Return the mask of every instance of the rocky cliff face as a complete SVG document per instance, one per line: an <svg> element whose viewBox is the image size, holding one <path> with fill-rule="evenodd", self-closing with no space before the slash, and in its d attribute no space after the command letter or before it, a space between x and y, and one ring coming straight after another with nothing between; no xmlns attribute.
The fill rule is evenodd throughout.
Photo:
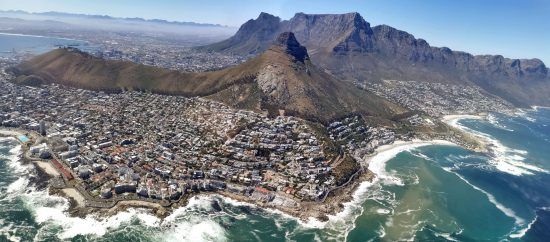
<svg viewBox="0 0 550 242"><path fill-rule="evenodd" d="M290 20L282 22L280 28L295 33L298 40L311 50L314 51L325 50L337 52L348 51L356 51L360 52L372 50L373 46L372 31L369 24L357 13L339 14L318 14L314 15L301 13L298 13Z"/></svg>
<svg viewBox="0 0 550 242"><path fill-rule="evenodd" d="M280 50L284 52L290 56L294 59L301 62L309 58L306 47L302 46L296 39L294 34L291 32L285 32L281 34L276 40L270 50L276 51Z"/></svg>
<svg viewBox="0 0 550 242"><path fill-rule="evenodd" d="M463 52L453 51L448 48L431 47L425 40L416 38L410 34L385 25L381 25L373 28L374 35L376 40L376 51L387 55L387 56L417 63L431 63L447 65L461 71L469 72L488 73L500 73L506 76L517 78L521 78L527 76L531 76L539 78L543 78L547 76L548 70L542 61L535 59L509 59L499 55L484 55L476 56Z"/></svg>
<svg viewBox="0 0 550 242"><path fill-rule="evenodd" d="M432 47L424 39L418 39L406 32L384 25L372 27L358 13L338 14L309 14L299 13L289 20L283 21L274 16L263 13L255 20L251 20L244 24L235 36L223 42L200 48L216 51L229 52L239 54L256 54L268 48L272 42L266 40L286 31L295 33L296 39L308 49L314 63L342 79L358 83L375 82L386 79L444 82L468 85L478 85L491 93L499 96L519 106L534 105L550 105L550 76L548 68L539 59L510 59L497 55L487 55L477 56L443 47Z"/></svg>
<svg viewBox="0 0 550 242"><path fill-rule="evenodd" d="M278 17L262 12L257 19L248 21L241 26L236 34L230 38L224 41L198 49L217 51L240 54L240 55L257 54L266 50L272 43L275 38L281 33L280 29L281 19Z"/></svg>

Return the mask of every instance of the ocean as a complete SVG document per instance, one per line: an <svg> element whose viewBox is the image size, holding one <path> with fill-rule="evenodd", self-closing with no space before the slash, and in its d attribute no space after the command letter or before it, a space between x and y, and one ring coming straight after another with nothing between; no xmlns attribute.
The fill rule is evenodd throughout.
<svg viewBox="0 0 550 242"><path fill-rule="evenodd" d="M33 54L31 55L41 54L61 46L71 46L86 51L93 51L98 47L85 41L62 38L39 36L4 33L0 33L0 57L8 57L15 54Z"/></svg>

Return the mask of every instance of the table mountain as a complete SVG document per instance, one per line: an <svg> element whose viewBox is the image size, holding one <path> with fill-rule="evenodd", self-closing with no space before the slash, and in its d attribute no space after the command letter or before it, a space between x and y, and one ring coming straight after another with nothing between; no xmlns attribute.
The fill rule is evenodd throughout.
<svg viewBox="0 0 550 242"><path fill-rule="evenodd" d="M202 50L218 51L244 55L260 53L268 48L270 43L267 39L272 38L280 33L289 31L295 33L296 37L309 51L315 64L342 79L361 84L388 79L440 82L479 86L487 91L519 106L538 105L550 106L550 72L543 62L537 59L510 59L497 55L473 55L465 52L455 51L445 47L432 47L424 39L418 39L406 32L384 25L372 27L358 13L338 14L310 14L298 13L288 21L263 12L256 20L250 20L242 26L235 35L227 40L212 45L197 47Z"/></svg>

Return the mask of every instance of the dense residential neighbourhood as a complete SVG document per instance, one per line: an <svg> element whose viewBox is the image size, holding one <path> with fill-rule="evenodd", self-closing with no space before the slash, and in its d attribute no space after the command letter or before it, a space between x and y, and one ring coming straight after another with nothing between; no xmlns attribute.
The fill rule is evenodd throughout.
<svg viewBox="0 0 550 242"><path fill-rule="evenodd" d="M63 176L63 180L54 180L59 187L68 186L76 188L87 198L88 207L109 207L122 200L145 200L167 205L179 202L182 198L200 192L219 192L244 197L276 206L295 207L299 201L323 201L331 191L346 183L362 170L361 159L382 145L393 143L397 135L390 129L379 126L368 126L360 116L353 115L325 124L315 124L290 116L269 117L265 114L249 111L233 109L225 105L208 99L158 95L144 92L125 92L114 94L69 88L53 84L40 87L19 86L9 82L13 77L2 71L1 83L4 88L0 92L0 124L5 127L34 131L41 138L29 149L33 157L50 160ZM406 82L385 80L362 87L380 96L422 113L406 117L402 121L412 126L435 125L429 118L456 112L470 113L511 109L511 105L501 99L492 97L475 87L415 81ZM105 59L124 60L184 71L202 71L222 68L245 60L227 55L192 51L182 53L180 48L161 47L141 48L129 44L120 45L115 41L107 41L93 54ZM27 55L16 55L1 60L2 69L26 59ZM444 134L439 138L470 146L453 135ZM402 134L399 139L409 139L412 134ZM416 138L424 138L423 133L416 133ZM434 134L428 134L426 138L433 138Z"/></svg>
<svg viewBox="0 0 550 242"><path fill-rule="evenodd" d="M114 41L103 41L99 49L91 53L98 57L111 60L117 60L130 61L142 64L186 72L199 72L216 70L235 65L245 61L245 57L234 55L230 55L213 52L204 52L193 50L192 48L175 46L159 46L156 44L146 44L136 43L120 44Z"/></svg>
<svg viewBox="0 0 550 242"><path fill-rule="evenodd" d="M502 99L487 93L478 87L473 86L450 84L422 81L406 81L384 80L379 83L368 83L364 88L390 100L400 104L412 110L418 110L435 117L452 114L461 113L473 113L488 112L498 110L502 112L514 109L513 105Z"/></svg>
<svg viewBox="0 0 550 242"><path fill-rule="evenodd" d="M2 72L0 96L0 123L4 127L21 129L31 131L38 137L29 149L32 157L47 159L58 169L67 185L77 188L88 198L88 205L97 207L110 206L116 201L132 199L158 202L164 205L179 201L183 196L195 193L220 191L250 198L279 206L295 206L298 201L318 201L325 198L329 191L349 180L351 175L360 171L359 161L347 156L351 153L357 160L381 145L391 143L396 139L394 133L386 128L367 127L358 115L328 124L329 138L322 136L317 129L301 119L286 116L270 117L256 112L232 109L220 103L200 98L187 98L175 96L166 96L141 92L125 92L113 94L68 88L53 84L38 88L16 85L6 81L12 77ZM344 174L332 170L337 166L348 165L351 160L355 165Z"/></svg>

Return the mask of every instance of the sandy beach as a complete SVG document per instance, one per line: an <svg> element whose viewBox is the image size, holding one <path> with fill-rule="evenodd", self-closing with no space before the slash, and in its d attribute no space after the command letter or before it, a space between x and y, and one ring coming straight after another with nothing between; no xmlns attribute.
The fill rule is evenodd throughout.
<svg viewBox="0 0 550 242"><path fill-rule="evenodd" d="M76 189L72 188L65 188L61 190L66 196L72 198L76 203L78 208L79 207L84 207L85 205L85 199Z"/></svg>
<svg viewBox="0 0 550 242"><path fill-rule="evenodd" d="M418 140L406 141L398 140L391 144L385 145L379 146L381 147L376 148L374 153L366 156L365 161L370 161L374 158L378 156L380 156L381 153L386 151L398 149L402 147L408 147L413 146L417 147L429 145L451 145L455 146L457 145L453 143L445 140L433 140L429 141L423 140Z"/></svg>
<svg viewBox="0 0 550 242"><path fill-rule="evenodd" d="M381 180L387 183L390 183L398 185L402 185L402 181L397 178L393 176L388 174L386 170L386 163L400 153L406 151L416 148L424 146L435 145L439 145L458 146L451 142L443 140L434 140L430 141L418 140L413 140L411 141L397 141L392 144L384 145L377 148L374 154L371 155L364 158L364 162L366 162L370 171L372 171L376 176L374 181Z"/></svg>
<svg viewBox="0 0 550 242"><path fill-rule="evenodd" d="M457 122L462 119L484 119L483 115L469 115L465 114L463 115L446 115L441 118L441 121L445 123L454 127L456 127L456 122Z"/></svg>
<svg viewBox="0 0 550 242"><path fill-rule="evenodd" d="M59 176L60 174L52 165L52 164L46 161L36 160L31 161L34 163L41 169L49 175L55 177Z"/></svg>

